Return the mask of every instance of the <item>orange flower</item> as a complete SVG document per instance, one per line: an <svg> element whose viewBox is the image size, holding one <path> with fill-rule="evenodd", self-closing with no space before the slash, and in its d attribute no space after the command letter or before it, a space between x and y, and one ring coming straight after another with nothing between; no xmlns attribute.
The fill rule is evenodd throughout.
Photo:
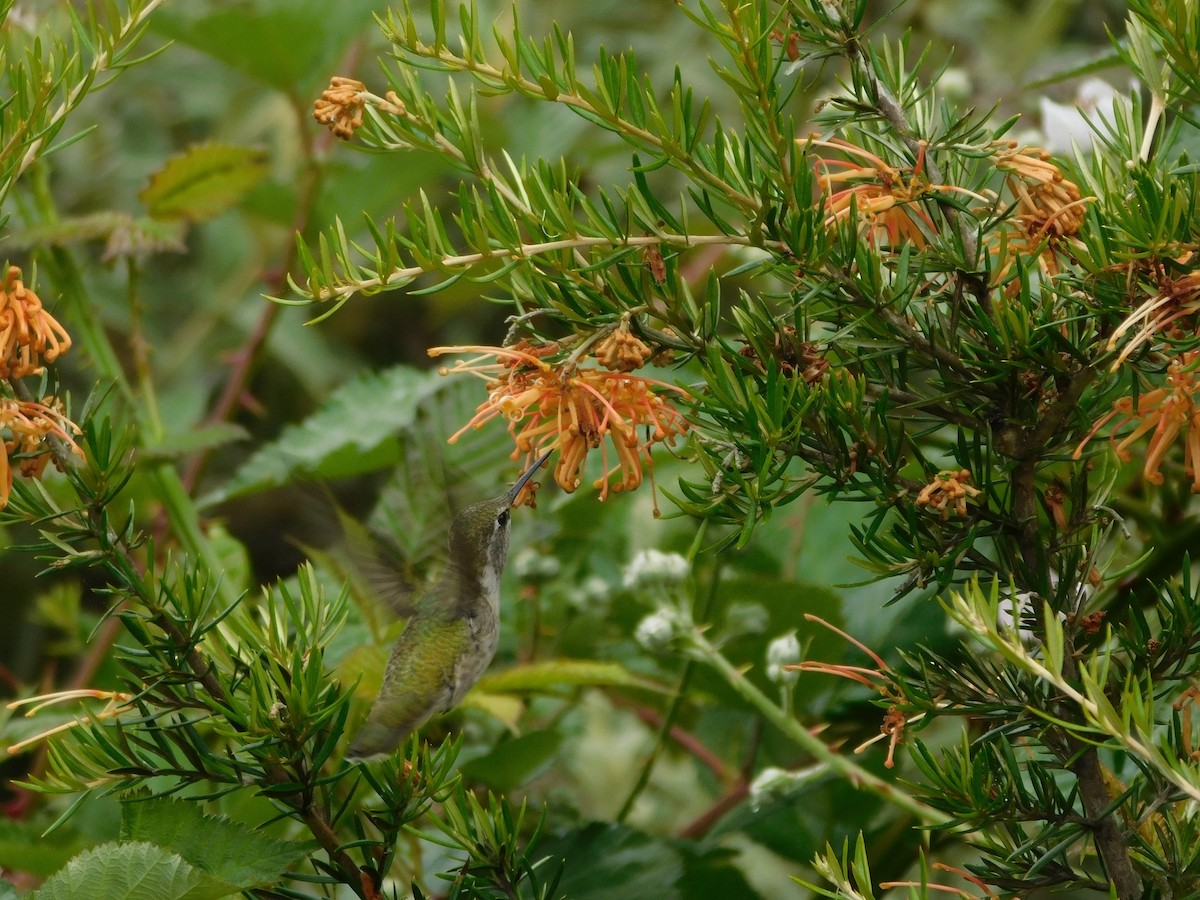
<svg viewBox="0 0 1200 900"><path fill-rule="evenodd" d="M630 332L629 321L623 321L614 331L597 344L594 353L596 360L607 369L622 372L629 372L642 367L654 354L651 348Z"/></svg>
<svg viewBox="0 0 1200 900"><path fill-rule="evenodd" d="M1066 179L1047 151L1040 148L1022 147L1015 142L1007 141L994 143L992 154L994 166L1006 175L1006 185L1013 198L1013 214L1008 226L990 232L991 252L999 258L999 264L993 268L993 284L1000 284L1006 280L1016 257L1036 257L1040 271L1049 276L1059 274L1060 268L1058 256L1062 243L1078 234L1083 222L1086 205L1096 198L1083 198L1077 185Z"/></svg>
<svg viewBox="0 0 1200 900"><path fill-rule="evenodd" d="M603 501L609 493L636 489L643 481L643 462L652 473L651 445L671 442L689 426L672 404L654 389L684 393L680 388L626 373L606 371L569 364L555 366L541 358L558 347L534 347L524 342L510 347L440 347L429 350L431 357L448 353L477 352L483 356L442 369L443 374L468 371L487 380L490 393L467 424L449 439L452 443L470 428L479 428L492 419L504 415L516 443L515 458L522 454L531 457L550 448L560 451L553 478L564 491L572 492L581 484L583 467L589 452L600 448L605 474L594 483ZM616 465L609 469L609 447L616 456ZM645 437L638 438L639 427L645 427Z"/></svg>
<svg viewBox="0 0 1200 900"><path fill-rule="evenodd" d="M50 458L47 437L52 436L62 441L79 457L84 455L71 436L80 434L80 428L65 416L58 398L48 397L41 403L0 397L0 509L7 505L13 485L12 457L20 455L19 471L22 476L37 478L42 475Z"/></svg>
<svg viewBox="0 0 1200 900"><path fill-rule="evenodd" d="M1194 270L1177 279L1161 278L1158 293L1151 297L1129 315L1113 333L1109 341L1108 350L1114 349L1121 337L1133 326L1140 323L1141 327L1121 352L1111 367L1114 371L1141 345L1167 330L1177 320L1200 310L1200 271Z"/></svg>
<svg viewBox="0 0 1200 900"><path fill-rule="evenodd" d="M1078 460L1087 444L1111 420L1120 417L1109 438L1116 456L1125 464L1133 459L1129 447L1147 433L1151 434L1143 468L1143 475L1148 482L1159 485L1165 480L1160 468L1168 449L1180 434L1184 434L1185 471L1192 480L1192 493L1200 493L1200 411L1195 404L1195 395L1200 386L1196 370L1200 362L1200 351L1188 351L1172 362L1168 369L1167 382L1169 386L1141 393L1135 409L1132 397L1123 397L1114 402L1112 410L1102 417L1074 451L1073 458ZM1139 424L1132 431L1118 442L1115 435L1126 425L1135 421Z"/></svg>
<svg viewBox="0 0 1200 900"><path fill-rule="evenodd" d="M10 265L0 292L0 378L21 378L43 371L43 361L52 362L71 347L71 340L64 328L45 310L39 297L22 283L20 268Z"/></svg>
<svg viewBox="0 0 1200 900"><path fill-rule="evenodd" d="M313 117L318 122L328 127L335 136L348 141L362 124L366 87L363 83L355 79L335 75L331 80L330 85L314 103Z"/></svg>
<svg viewBox="0 0 1200 900"><path fill-rule="evenodd" d="M1016 142L998 142L993 156L997 170L1007 173L1008 186L1017 203L1017 218L1030 236L1048 234L1058 237L1076 235L1082 225L1086 205L1095 198L1082 198L1079 187L1065 177L1048 152L1040 148L1019 146Z"/></svg>
<svg viewBox="0 0 1200 900"><path fill-rule="evenodd" d="M935 231L934 223L915 201L934 188L921 174L921 160L908 176L891 166L878 156L845 141L835 140L809 140L810 145L836 150L863 161L858 163L840 159L816 158L813 162L817 175L818 185L823 189L827 228L832 228L850 215L852 208L856 210L860 225L873 244L879 234L885 235L889 246L909 242L919 247L927 246L926 230Z"/></svg>
<svg viewBox="0 0 1200 900"><path fill-rule="evenodd" d="M940 472L920 491L916 501L918 506L926 506L938 512L943 520L947 519L952 511L961 517L967 514L967 499L977 497L982 492L968 483L971 477L970 472L964 469L956 471L950 470Z"/></svg>

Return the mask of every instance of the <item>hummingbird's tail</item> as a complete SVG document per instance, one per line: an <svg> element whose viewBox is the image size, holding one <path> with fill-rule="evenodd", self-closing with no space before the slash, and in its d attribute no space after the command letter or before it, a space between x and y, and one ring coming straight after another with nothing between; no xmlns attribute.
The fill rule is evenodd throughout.
<svg viewBox="0 0 1200 900"><path fill-rule="evenodd" d="M373 716L356 735L345 757L348 762L368 761L389 755L404 743L415 728L390 728L380 722L373 721Z"/></svg>

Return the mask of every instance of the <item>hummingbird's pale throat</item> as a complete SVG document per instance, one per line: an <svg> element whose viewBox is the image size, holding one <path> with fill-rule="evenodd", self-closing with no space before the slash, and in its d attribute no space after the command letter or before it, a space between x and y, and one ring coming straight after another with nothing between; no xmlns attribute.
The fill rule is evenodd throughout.
<svg viewBox="0 0 1200 900"><path fill-rule="evenodd" d="M453 517L448 534L450 562L439 580L415 605L415 611L391 652L379 694L364 725L353 742L346 759L365 759L390 753L427 720L454 707L481 676L495 655L499 633L500 581L508 554L511 508L529 480L553 452L548 450L522 474L510 490L499 497L471 505Z"/></svg>

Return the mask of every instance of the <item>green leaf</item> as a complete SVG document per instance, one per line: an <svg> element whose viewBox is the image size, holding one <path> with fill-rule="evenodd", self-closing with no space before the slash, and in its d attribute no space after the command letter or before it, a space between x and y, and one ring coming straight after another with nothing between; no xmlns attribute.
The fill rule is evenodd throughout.
<svg viewBox="0 0 1200 900"><path fill-rule="evenodd" d="M251 77L289 93L296 91L298 85L328 78L351 38L366 28L379 4L373 0L354 0L333 4L319 0L261 0L255 3L217 4L202 3L169 5L153 18L154 29L169 38L194 48Z"/></svg>
<svg viewBox="0 0 1200 900"><path fill-rule="evenodd" d="M666 693L669 689L658 683L630 672L618 663L586 660L554 659L512 667L514 668L481 677L476 689L485 693L526 693L553 692L563 688L590 686L626 687Z"/></svg>
<svg viewBox="0 0 1200 900"><path fill-rule="evenodd" d="M374 471L396 463L401 455L396 433L412 426L416 418L419 402L437 388L436 377L407 366L400 366L377 373L368 372L343 385L330 395L320 409L301 423L285 428L280 437L254 454L219 493L205 498L202 503L206 505L285 483L295 475L331 479Z"/></svg>
<svg viewBox="0 0 1200 900"><path fill-rule="evenodd" d="M130 800L123 803L121 837L128 841L148 841L177 853L190 864L216 878L244 890L276 884L288 869L304 858L314 845L278 839L228 818L204 815L196 803L165 798L152 800Z"/></svg>
<svg viewBox="0 0 1200 900"><path fill-rule="evenodd" d="M156 219L198 221L211 219L239 202L266 174L266 154L263 150L219 144L205 144L192 147L183 154L170 159L151 179L138 195L151 217Z"/></svg>
<svg viewBox="0 0 1200 900"><path fill-rule="evenodd" d="M539 845L539 852L570 861L559 887L561 894L579 900L600 900L617 896L638 897L653 897L657 900L682 900L682 893L675 887L685 872L683 855L668 842L619 825L595 823L555 840L548 840Z"/></svg>
<svg viewBox="0 0 1200 900"><path fill-rule="evenodd" d="M488 753L462 763L459 768L461 773L467 780L480 783L496 791L511 791L530 781L548 769L557 757L563 741L563 734L557 730L547 729L532 732L500 743Z"/></svg>
<svg viewBox="0 0 1200 900"><path fill-rule="evenodd" d="M486 395L476 378L449 378L403 365L382 371L365 373L332 392L320 409L301 423L284 429L279 438L253 455L223 488L201 500L203 506L284 484L296 476L319 479L345 478L399 466L398 473L384 489L383 503L394 520L371 522L385 533L393 533L402 544L423 543L428 530L438 547L444 547L449 511L467 505L447 496L446 465L480 476L503 468L513 445L502 424L496 421L483 430L469 430L452 446L446 440L467 422ZM498 494L502 488L496 486L471 500Z"/></svg>
<svg viewBox="0 0 1200 900"><path fill-rule="evenodd" d="M83 850L93 842L80 834L55 833L54 840L43 839L41 833L45 828L45 823L35 827L31 822L5 818L0 821L0 866L7 870L24 872L44 877L48 876L63 866L77 853Z"/></svg>
<svg viewBox="0 0 1200 900"><path fill-rule="evenodd" d="M192 866L179 856L150 843L110 843L100 845L77 856L44 884L34 896L39 900L92 900L99 897L108 900L214 900L236 894L240 890L234 885L223 883Z"/></svg>
<svg viewBox="0 0 1200 900"><path fill-rule="evenodd" d="M623 896L636 897L651 896L659 900L700 900L712 897L737 897L751 899L759 896L732 863L733 852L726 849L701 849L691 842L657 838L624 826L595 823L571 833L539 843L538 851L546 856L566 859L568 863L558 889L560 895L585 900Z"/></svg>

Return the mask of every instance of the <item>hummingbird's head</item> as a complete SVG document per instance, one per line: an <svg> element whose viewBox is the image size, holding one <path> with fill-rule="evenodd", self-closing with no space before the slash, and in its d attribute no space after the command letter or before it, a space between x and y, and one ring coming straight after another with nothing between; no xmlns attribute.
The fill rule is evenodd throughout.
<svg viewBox="0 0 1200 900"><path fill-rule="evenodd" d="M471 505L455 516L450 527L449 539L452 558L483 583L497 584L507 558L512 507L524 486L550 455L548 451L524 472L509 491L499 497Z"/></svg>

